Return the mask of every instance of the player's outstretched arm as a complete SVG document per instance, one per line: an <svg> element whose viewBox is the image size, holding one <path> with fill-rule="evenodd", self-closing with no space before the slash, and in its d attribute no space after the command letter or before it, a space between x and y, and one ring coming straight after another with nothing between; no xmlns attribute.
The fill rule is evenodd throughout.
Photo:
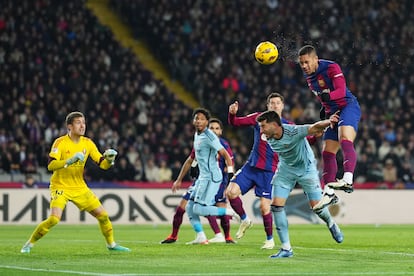
<svg viewBox="0 0 414 276"><path fill-rule="evenodd" d="M84 161L85 157L85 155L81 152L77 152L71 157L66 160L60 160L52 159L49 161L48 168L49 171L54 171L59 169L66 168L71 165L77 162L78 161Z"/></svg>
<svg viewBox="0 0 414 276"><path fill-rule="evenodd" d="M182 166L178 176L176 180L174 182L172 188L172 192L175 193L181 186L182 181L184 177L188 172L194 159L193 159L190 154Z"/></svg>
<svg viewBox="0 0 414 276"><path fill-rule="evenodd" d="M308 130L308 134L311 135L317 135L324 131L325 128L329 126L332 127L339 121L339 117L338 113L336 113L332 115L331 114L330 118L325 120L319 121L311 125Z"/></svg>

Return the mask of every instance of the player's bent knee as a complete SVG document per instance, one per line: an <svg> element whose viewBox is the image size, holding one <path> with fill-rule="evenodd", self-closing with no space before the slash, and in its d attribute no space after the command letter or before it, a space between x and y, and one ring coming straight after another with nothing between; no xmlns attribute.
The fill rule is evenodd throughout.
<svg viewBox="0 0 414 276"><path fill-rule="evenodd" d="M281 206L271 205L271 211L274 212L282 212L284 210L284 206Z"/></svg>
<svg viewBox="0 0 414 276"><path fill-rule="evenodd" d="M236 190L237 191L232 190L228 190L226 193L227 198L231 199L235 199L236 198L241 194L240 192Z"/></svg>
<svg viewBox="0 0 414 276"><path fill-rule="evenodd" d="M194 206L193 210L196 215L206 216L210 214L206 213L202 205L198 203L195 203Z"/></svg>
<svg viewBox="0 0 414 276"><path fill-rule="evenodd" d="M49 216L47 220L50 228L51 227L52 227L59 223L60 220L61 219L56 216L52 215L50 216Z"/></svg>
<svg viewBox="0 0 414 276"><path fill-rule="evenodd" d="M107 212L105 211L96 216L97 220L100 222L107 222L109 220L109 216Z"/></svg>
<svg viewBox="0 0 414 276"><path fill-rule="evenodd" d="M261 214L262 216L267 215L270 211L271 213L271 208L267 207L262 207L260 208Z"/></svg>

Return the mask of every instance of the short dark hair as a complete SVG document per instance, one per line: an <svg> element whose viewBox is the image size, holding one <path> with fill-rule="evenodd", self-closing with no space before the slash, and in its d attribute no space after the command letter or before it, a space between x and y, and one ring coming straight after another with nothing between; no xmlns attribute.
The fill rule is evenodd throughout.
<svg viewBox="0 0 414 276"><path fill-rule="evenodd" d="M217 118L212 118L209 120L209 124L212 123L217 123L219 124L221 129L223 129L223 124L221 120Z"/></svg>
<svg viewBox="0 0 414 276"><path fill-rule="evenodd" d="M78 111L76 111L69 113L66 117L66 125L72 124L75 118L84 117L83 113Z"/></svg>
<svg viewBox="0 0 414 276"><path fill-rule="evenodd" d="M207 120L210 120L211 116L209 111L207 109L203 108L199 107L201 108L197 108L193 111L192 118L194 118L196 114L200 113L204 114Z"/></svg>
<svg viewBox="0 0 414 276"><path fill-rule="evenodd" d="M314 46L310 45L307 45L303 46L303 47L299 49L298 54L300 56L304 55L308 55L312 53L315 53L316 55L316 50Z"/></svg>
<svg viewBox="0 0 414 276"><path fill-rule="evenodd" d="M267 121L268 123L275 122L280 126L282 125L280 115L279 117L278 113L272 110L268 110L260 114L256 119L256 121L260 123L260 122Z"/></svg>
<svg viewBox="0 0 414 276"><path fill-rule="evenodd" d="M267 103L271 102L270 101L270 99L275 98L280 98L282 102L284 102L284 98L280 93L274 92L270 94L269 94L267 98Z"/></svg>

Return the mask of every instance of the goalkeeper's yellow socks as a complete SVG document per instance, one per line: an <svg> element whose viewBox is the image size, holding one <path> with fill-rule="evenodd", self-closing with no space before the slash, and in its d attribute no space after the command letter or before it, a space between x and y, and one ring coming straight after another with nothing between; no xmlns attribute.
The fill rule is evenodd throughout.
<svg viewBox="0 0 414 276"><path fill-rule="evenodd" d="M99 226L103 235L105 238L107 245L111 247L115 242L114 243L113 229L112 224L110 220L107 212L105 211L96 217L99 223Z"/></svg>
<svg viewBox="0 0 414 276"><path fill-rule="evenodd" d="M32 234L29 241L30 241L31 244L33 244L47 234L52 227L59 223L60 219L58 217L51 215L45 220L40 223L36 228Z"/></svg>

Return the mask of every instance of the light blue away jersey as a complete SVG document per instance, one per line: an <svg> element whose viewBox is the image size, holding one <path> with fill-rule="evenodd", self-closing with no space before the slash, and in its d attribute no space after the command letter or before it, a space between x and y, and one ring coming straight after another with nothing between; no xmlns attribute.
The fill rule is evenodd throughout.
<svg viewBox="0 0 414 276"><path fill-rule="evenodd" d="M279 162L278 169L285 168L283 169L298 170L302 170L308 167L310 163L316 162L314 154L306 138L310 125L300 125L282 124L283 130L283 134L280 139L270 138L268 142L272 149L278 154L279 158Z"/></svg>
<svg viewBox="0 0 414 276"><path fill-rule="evenodd" d="M220 149L224 148L219 139L214 132L207 128L201 134L195 133L194 140L194 144L195 156L198 163L199 169L199 174L198 179L202 180L205 179L213 180L216 182L222 180L222 173L219 167L217 155Z"/></svg>

